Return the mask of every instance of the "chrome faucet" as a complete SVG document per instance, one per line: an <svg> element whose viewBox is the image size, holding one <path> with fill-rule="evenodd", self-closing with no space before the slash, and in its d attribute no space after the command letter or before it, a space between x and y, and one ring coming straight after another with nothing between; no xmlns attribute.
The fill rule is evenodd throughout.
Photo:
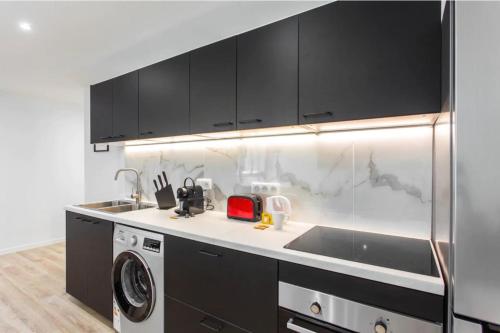
<svg viewBox="0 0 500 333"><path fill-rule="evenodd" d="M137 170L133 168L124 168L117 170L117 171L115 175L115 182L118 178L119 174L123 171L127 171L134 172L136 175L136 193L131 193L131 198L135 199L136 200L136 204L139 206L142 200L142 187L140 177L138 170Z"/></svg>

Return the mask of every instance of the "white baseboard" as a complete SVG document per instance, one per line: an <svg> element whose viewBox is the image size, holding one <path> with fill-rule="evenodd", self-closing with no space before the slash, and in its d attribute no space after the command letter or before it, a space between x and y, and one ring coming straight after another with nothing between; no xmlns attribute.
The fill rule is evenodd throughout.
<svg viewBox="0 0 500 333"><path fill-rule="evenodd" d="M20 251L27 250L39 247L51 245L65 240L65 237L61 237L63 238L59 238L48 240L32 243L22 245L3 249L0 249L0 255L2 255Z"/></svg>

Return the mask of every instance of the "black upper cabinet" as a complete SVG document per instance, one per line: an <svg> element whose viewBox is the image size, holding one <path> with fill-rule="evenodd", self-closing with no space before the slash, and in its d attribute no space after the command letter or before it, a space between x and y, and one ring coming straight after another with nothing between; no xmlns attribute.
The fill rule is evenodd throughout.
<svg viewBox="0 0 500 333"><path fill-rule="evenodd" d="M256 128L289 125L297 124L298 44L298 17L293 17L246 33L238 36L237 47L237 125L239 129Z"/></svg>
<svg viewBox="0 0 500 333"><path fill-rule="evenodd" d="M151 138L241 129L246 129L433 113L441 112L441 18L440 1L337 1L304 13L245 33L161 62L91 87L91 142L120 141L137 138Z"/></svg>
<svg viewBox="0 0 500 333"><path fill-rule="evenodd" d="M299 123L310 123L440 112L440 1L413 2L405 1L370 2L339 1L299 15Z"/></svg>
<svg viewBox="0 0 500 333"><path fill-rule="evenodd" d="M189 54L185 54L160 62L139 70L139 135L141 138L180 135L189 133Z"/></svg>
<svg viewBox="0 0 500 333"><path fill-rule="evenodd" d="M232 130L236 129L236 38L232 38L206 46L194 51L190 54L190 125L191 133L202 133L218 131Z"/></svg>
<svg viewBox="0 0 500 333"><path fill-rule="evenodd" d="M112 136L113 114L113 80L108 80L91 86L90 91L91 97L91 142L94 143L105 142L110 141Z"/></svg>
<svg viewBox="0 0 500 333"><path fill-rule="evenodd" d="M138 70L115 78L113 82L113 140L124 140L137 138L138 132Z"/></svg>

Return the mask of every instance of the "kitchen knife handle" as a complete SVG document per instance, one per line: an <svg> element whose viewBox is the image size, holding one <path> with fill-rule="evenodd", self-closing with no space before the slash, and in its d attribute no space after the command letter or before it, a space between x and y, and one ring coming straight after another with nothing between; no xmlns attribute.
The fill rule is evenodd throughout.
<svg viewBox="0 0 500 333"><path fill-rule="evenodd" d="M169 186L168 185L168 182L167 177L165 171L162 171L162 174L164 178L165 183L165 187Z"/></svg>
<svg viewBox="0 0 500 333"><path fill-rule="evenodd" d="M199 253L207 256L214 257L222 257L222 255L220 254L210 252L203 250L199 250Z"/></svg>
<svg viewBox="0 0 500 333"><path fill-rule="evenodd" d="M162 189L164 188L164 187L161 176L159 175L157 176Z"/></svg>
<svg viewBox="0 0 500 333"><path fill-rule="evenodd" d="M159 191L160 190L158 186L158 182L157 184L156 180L153 180L154 185L157 191Z"/></svg>

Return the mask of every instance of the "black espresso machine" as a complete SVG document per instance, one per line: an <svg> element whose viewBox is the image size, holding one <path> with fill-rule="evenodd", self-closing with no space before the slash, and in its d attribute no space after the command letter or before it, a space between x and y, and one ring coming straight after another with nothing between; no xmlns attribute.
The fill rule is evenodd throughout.
<svg viewBox="0 0 500 333"><path fill-rule="evenodd" d="M200 186L195 184L195 182L192 178L188 177L184 180L183 187L177 188L177 198L179 201L179 207L175 211L178 215L187 217L202 213L205 211L204 206L204 197L203 188ZM188 183L189 180L191 183L189 186Z"/></svg>

